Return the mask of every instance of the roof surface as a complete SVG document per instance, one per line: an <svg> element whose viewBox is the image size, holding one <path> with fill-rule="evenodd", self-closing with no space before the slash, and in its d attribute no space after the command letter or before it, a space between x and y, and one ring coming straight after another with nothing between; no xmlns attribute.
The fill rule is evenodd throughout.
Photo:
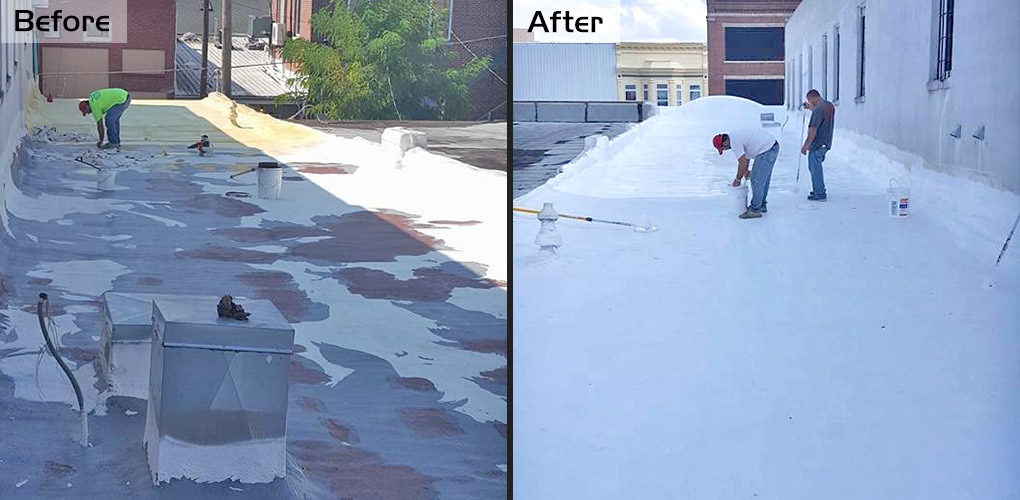
<svg viewBox="0 0 1020 500"><path fill-rule="evenodd" d="M122 118L123 152L97 155L101 167L115 171L115 191L96 191L96 171L73 160L80 152L95 148L89 142L56 144L25 139L6 187L0 241L0 419L6 427L0 449L0 498L271 498L476 499L505 498L507 491L506 208L490 201L506 192L506 173L480 170L424 152L406 154L395 170L396 156L367 140L338 138L275 120L240 106L237 127L226 118L230 101L215 95L200 101L134 101ZM154 489L141 441L147 409L145 400L103 393L98 357L101 294L105 291L237 296L272 301L296 331L290 368L287 425L288 477L263 485L232 482L201 484L182 479ZM74 394L51 358L39 357L42 340L34 310L37 293L49 293L53 333L85 392L91 447L82 448ZM47 104L38 95L29 108L29 123L88 129L70 99ZM287 164L280 200L259 200L254 173L232 179L228 175L269 159ZM200 157L185 146L205 132L215 147L213 156ZM247 193L245 199L225 196L227 192Z"/></svg>

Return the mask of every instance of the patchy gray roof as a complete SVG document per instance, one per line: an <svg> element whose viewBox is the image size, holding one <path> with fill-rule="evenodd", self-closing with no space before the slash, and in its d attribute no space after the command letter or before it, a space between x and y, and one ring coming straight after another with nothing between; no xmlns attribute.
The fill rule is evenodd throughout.
<svg viewBox="0 0 1020 500"><path fill-rule="evenodd" d="M247 37L235 35L232 54L232 97L239 99L252 98L272 98L288 92L285 75L279 70L283 65L277 61L273 61L267 50L250 50L246 48ZM185 35L178 36L176 43L176 65L175 96L180 97L198 97L200 93L201 41L200 35ZM210 40L209 51L209 91L218 91L222 52Z"/></svg>

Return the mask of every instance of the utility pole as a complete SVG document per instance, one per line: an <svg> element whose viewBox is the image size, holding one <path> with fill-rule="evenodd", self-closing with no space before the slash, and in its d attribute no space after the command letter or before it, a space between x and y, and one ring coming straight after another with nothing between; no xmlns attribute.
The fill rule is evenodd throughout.
<svg viewBox="0 0 1020 500"><path fill-rule="evenodd" d="M207 89L208 81L207 79L208 57L209 17L211 8L210 0L202 0L203 4L202 8L203 12L203 27L200 76L200 98L207 97L208 93Z"/></svg>
<svg viewBox="0 0 1020 500"><path fill-rule="evenodd" d="M232 41L231 8L231 0L222 0L222 14L221 21L222 39L221 86L220 92L230 98L231 80L231 55Z"/></svg>

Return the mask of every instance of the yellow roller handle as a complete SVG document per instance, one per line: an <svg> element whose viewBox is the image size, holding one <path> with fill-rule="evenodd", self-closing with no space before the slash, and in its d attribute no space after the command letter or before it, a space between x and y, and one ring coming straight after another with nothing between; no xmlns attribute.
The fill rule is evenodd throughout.
<svg viewBox="0 0 1020 500"><path fill-rule="evenodd" d="M558 214L559 217L575 219L590 222L599 221L590 217L585 217L572 215L562 214ZM513 210L519 212L534 214L539 214L540 211L528 209L514 207Z"/></svg>

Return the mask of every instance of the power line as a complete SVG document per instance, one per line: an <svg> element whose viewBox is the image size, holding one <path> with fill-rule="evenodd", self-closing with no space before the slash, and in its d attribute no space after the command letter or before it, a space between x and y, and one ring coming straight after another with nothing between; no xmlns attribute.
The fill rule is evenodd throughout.
<svg viewBox="0 0 1020 500"><path fill-rule="evenodd" d="M506 38L506 35L500 35L494 36L474 39L458 42L461 43L470 43L489 40L496 39ZM448 45L454 45L454 42L447 42Z"/></svg>
<svg viewBox="0 0 1020 500"><path fill-rule="evenodd" d="M464 47L474 58L480 59L466 44L466 42L462 41L456 33L451 30L451 35L457 39L458 43ZM486 69L495 77L501 82L505 85L507 85L507 82L495 72L491 68L489 65L486 65Z"/></svg>

